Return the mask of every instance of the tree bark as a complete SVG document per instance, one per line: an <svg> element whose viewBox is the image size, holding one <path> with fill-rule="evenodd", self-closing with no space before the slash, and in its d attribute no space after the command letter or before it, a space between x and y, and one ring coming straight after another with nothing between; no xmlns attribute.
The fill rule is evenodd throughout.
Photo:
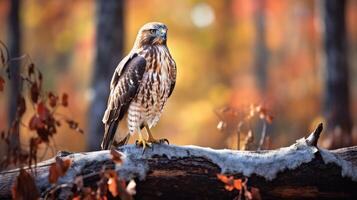
<svg viewBox="0 0 357 200"><path fill-rule="evenodd" d="M268 51L266 43L266 31L265 10L266 4L265 0L256 0L255 2L256 8L254 18L255 27L256 31L255 57L255 68L258 86L258 90L259 89L262 96L265 97L267 86L267 78L268 56Z"/></svg>
<svg viewBox="0 0 357 200"><path fill-rule="evenodd" d="M330 144L330 148L338 148L344 146L348 146L351 144L351 140L350 136L352 127L352 123L350 111L349 73L347 51L347 40L346 31L345 14L346 0L325 0L324 3L324 13L325 35L324 41L326 57L326 70L325 93L325 99L324 110L327 121L327 130L337 136L332 138L332 143ZM338 130L343 134L336 134Z"/></svg>
<svg viewBox="0 0 357 200"><path fill-rule="evenodd" d="M21 0L11 0L10 6L10 10L8 18L8 31L9 57L12 58L16 58L20 57L21 51L21 29L20 16ZM8 121L9 127L11 127L16 117L18 99L20 95L21 89L20 78L21 64L21 60L15 59L10 62L8 68L9 72L10 84L9 94L8 97L9 103L8 112L9 110ZM13 146L19 146L19 128L17 125L13 130L10 141Z"/></svg>
<svg viewBox="0 0 357 200"><path fill-rule="evenodd" d="M229 66L233 64L230 59L229 50L229 45L231 45L232 31L232 27L234 27L234 23L233 18L234 18L232 10L233 2L232 0L227 0L223 1L219 1L216 19L215 20L215 25L214 36L216 40L213 50L213 54L216 59L213 59L214 63L206 63L214 68L211 69L214 73L214 77L219 83L224 85L229 86L230 84L229 80L232 80L232 72Z"/></svg>
<svg viewBox="0 0 357 200"><path fill-rule="evenodd" d="M20 12L21 0L12 0L10 4L10 10L8 18L8 39L10 58L15 58L20 56L21 50L20 51L21 45L21 37L20 16ZM15 60L10 63L9 69L11 85L9 99L9 122L11 122L15 119L17 104L17 100L20 90L20 60Z"/></svg>
<svg viewBox="0 0 357 200"><path fill-rule="evenodd" d="M248 186L258 188L263 199L357 199L357 146L330 151L319 149L315 146L322 128L320 127L306 139L299 140L292 146L276 150L254 151L213 150L213 149L190 146L181 147L170 145L154 145L153 149L149 149L144 152L139 148L133 145L128 145L117 149L125 154L122 166L115 166L108 151L102 151L72 154L64 152L59 153L58 156L72 159L72 165L64 177L60 178L58 184L73 183L76 176L84 176L84 185L96 187L99 176L92 173L99 172L104 166L117 170L119 177L126 180L135 179L137 184L135 199L232 199L238 195L238 190L230 192L224 189L225 184L217 179L217 173L223 173L232 175L236 178L248 177ZM16 169L0 173L0 199L11 199L11 186L20 170ZM49 165L54 162L54 158L38 164L36 182L37 186L43 195L52 186L48 182L48 175ZM70 190L60 191L65 194L70 194Z"/></svg>
<svg viewBox="0 0 357 200"><path fill-rule="evenodd" d="M100 150L100 142L102 138L104 130L104 127L101 121L106 107L107 99L109 95L109 87L111 78L116 66L123 57L124 39L124 0L105 0L107 1L97 0L96 3L97 22L96 29L96 47L97 45L94 69L92 77L92 93L93 97L89 111L89 125L88 150Z"/></svg>

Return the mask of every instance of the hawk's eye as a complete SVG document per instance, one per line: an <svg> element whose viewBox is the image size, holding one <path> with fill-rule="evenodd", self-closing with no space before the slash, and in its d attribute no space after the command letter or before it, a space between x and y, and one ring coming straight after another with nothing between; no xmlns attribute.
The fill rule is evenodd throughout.
<svg viewBox="0 0 357 200"><path fill-rule="evenodd" d="M156 29L150 29L150 33L153 34L157 33L156 32Z"/></svg>

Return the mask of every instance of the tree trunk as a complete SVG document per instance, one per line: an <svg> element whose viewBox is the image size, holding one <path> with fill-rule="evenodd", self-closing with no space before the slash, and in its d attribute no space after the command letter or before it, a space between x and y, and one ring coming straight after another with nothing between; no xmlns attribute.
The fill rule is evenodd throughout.
<svg viewBox="0 0 357 200"><path fill-rule="evenodd" d="M20 18L20 14L21 0L11 0L10 6L10 10L8 18L8 41L10 58L16 58L20 57L21 51L21 33ZM9 93L8 98L9 96L9 105L8 110L9 112L8 121L10 128L12 125L11 123L15 120L16 116L17 107L18 99L21 89L20 82L21 60L15 59L10 62L9 65L10 86ZM17 146L19 141L19 127L14 127L14 131L15 130L11 136L11 142L13 146Z"/></svg>
<svg viewBox="0 0 357 200"><path fill-rule="evenodd" d="M350 136L352 127L350 109L349 74L347 54L347 38L346 33L345 12L346 0L325 0L324 3L325 38L324 38L326 57L326 71L325 94L324 112L327 119L327 130L333 134L331 141L330 148L335 148L352 145Z"/></svg>
<svg viewBox="0 0 357 200"><path fill-rule="evenodd" d="M124 153L123 165L115 166L108 151L102 151L72 154L63 152L57 155L59 156L72 159L72 164L64 177L60 178L58 184L73 183L76 176L84 176L84 185L96 187L99 179L98 173L105 166L116 170L120 178L127 180L135 179L137 184L135 199L232 199L238 195L238 190L230 192L224 189L225 184L217 179L217 174L222 173L232 175L236 178L248 177L248 186L258 188L263 199L357 199L357 146L331 151L316 148L317 141L322 128L320 127L306 139L301 139L291 146L275 150L253 151L213 150L214 149L191 146L156 145L144 152L139 148L133 145L122 146L118 150ZM52 187L48 182L49 165L54 162L54 158L38 164L36 183L43 196ZM0 199L11 199L11 186L19 171L18 169L0 173ZM71 190L62 186L58 194L66 194L65 198L71 198Z"/></svg>
<svg viewBox="0 0 357 200"><path fill-rule="evenodd" d="M232 10L233 2L232 0L225 0L223 1L219 1L219 7L216 13L217 15L215 21L215 30L214 34L215 40L215 45L213 49L213 54L215 58L213 63L208 63L209 66L213 66L212 70L214 73L214 77L219 83L228 86L230 85L229 79L230 81L232 78L231 64L229 52L229 46L231 43L232 31L232 27L234 27L233 14Z"/></svg>
<svg viewBox="0 0 357 200"><path fill-rule="evenodd" d="M96 45L97 47L96 52L94 69L92 77L92 87L93 97L89 111L89 125L88 150L96 150L100 149L100 142L102 138L104 130L104 127L101 121L106 107L107 99L109 95L109 87L111 78L116 66L123 57L124 39L124 0L105 0L107 1L97 0L96 3L97 9L96 7L97 18Z"/></svg>
<svg viewBox="0 0 357 200"><path fill-rule="evenodd" d="M265 0L257 0L255 1L256 7L255 16L254 21L255 19L256 34L255 55L255 67L258 86L259 90L263 97L264 97L266 91L267 85L267 76L268 56L268 52L266 44L266 31L265 26L266 28L265 15L265 4L266 4Z"/></svg>

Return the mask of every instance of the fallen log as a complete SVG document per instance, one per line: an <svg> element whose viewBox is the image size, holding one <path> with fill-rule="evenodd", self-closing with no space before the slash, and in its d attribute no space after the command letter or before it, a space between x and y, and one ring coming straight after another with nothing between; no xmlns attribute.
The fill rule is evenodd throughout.
<svg viewBox="0 0 357 200"><path fill-rule="evenodd" d="M221 173L234 176L236 178L248 178L248 186L258 188L263 199L357 199L357 146L328 151L317 147L317 142L322 129L322 124L308 137L300 139L293 145L275 150L251 151L217 150L194 146L156 145L144 152L134 145L127 145L117 149L124 154L122 166L115 165L111 158L109 151L102 151L78 153L61 152L57 156L72 159L72 165L64 176L59 179L58 184L73 183L77 175L85 176L84 185L96 187L99 176L89 176L101 170L105 166L110 167L116 170L120 178L127 180L135 179L137 185L135 199L233 199L238 195L238 191L226 191L224 183L217 179L217 174ZM38 164L36 168L37 174L35 181L37 186L43 197L53 185L48 182L49 167L55 160L54 158ZM11 199L11 187L20 170L17 169L0 173L0 199ZM65 199L70 198L71 192L67 190L61 197Z"/></svg>

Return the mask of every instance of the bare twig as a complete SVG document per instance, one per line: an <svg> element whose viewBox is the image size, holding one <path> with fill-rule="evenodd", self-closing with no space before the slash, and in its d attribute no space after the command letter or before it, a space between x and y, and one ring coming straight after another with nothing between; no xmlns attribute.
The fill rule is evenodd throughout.
<svg viewBox="0 0 357 200"><path fill-rule="evenodd" d="M262 147L264 143L266 135L267 124L266 123L264 119L263 121L263 126L261 136L259 143L259 145L257 149L257 150L261 150Z"/></svg>

